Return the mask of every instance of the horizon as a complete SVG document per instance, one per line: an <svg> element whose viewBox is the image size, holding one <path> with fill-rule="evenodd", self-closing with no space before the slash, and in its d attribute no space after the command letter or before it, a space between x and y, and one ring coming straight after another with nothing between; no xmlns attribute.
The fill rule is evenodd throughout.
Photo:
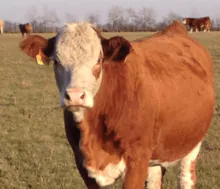
<svg viewBox="0 0 220 189"><path fill-rule="evenodd" d="M168 0L165 2L161 0L151 0L147 1L141 0L119 0L113 3L109 0L95 0L91 1L87 0L82 0L79 2L75 2L68 0L23 0L21 1L9 0L0 6L0 19L13 22L19 23L30 22L31 17L44 15L45 16L47 12L52 13L58 17L62 25L67 22L68 16L75 20L81 21L85 20L91 14L97 14L99 18L99 23L106 23L108 19L108 13L111 8L115 6L121 7L123 9L133 8L137 12L144 7L154 10L155 14L155 18L157 22L163 20L168 14L172 12L177 14L183 17L200 17L209 16L213 20L220 17L220 13L219 9L220 5L220 0L212 0L212 2L205 0L194 0L193 2L190 0L179 0L178 2L174 0Z"/></svg>

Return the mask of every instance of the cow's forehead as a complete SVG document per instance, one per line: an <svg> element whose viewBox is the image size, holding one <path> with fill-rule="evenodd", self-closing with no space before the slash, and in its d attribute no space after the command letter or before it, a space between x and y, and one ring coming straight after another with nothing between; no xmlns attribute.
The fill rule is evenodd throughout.
<svg viewBox="0 0 220 189"><path fill-rule="evenodd" d="M100 39L97 32L94 29L91 24L83 22L80 23L76 23L66 24L57 35L56 44L54 54L55 58L64 64L71 64L69 63L79 64L83 62L86 62L97 57L102 49Z"/></svg>

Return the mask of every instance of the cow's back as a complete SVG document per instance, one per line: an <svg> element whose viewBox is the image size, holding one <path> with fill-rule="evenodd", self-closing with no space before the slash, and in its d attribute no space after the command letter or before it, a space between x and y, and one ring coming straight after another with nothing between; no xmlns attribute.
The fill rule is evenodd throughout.
<svg viewBox="0 0 220 189"><path fill-rule="evenodd" d="M136 42L132 44L137 53L144 54L146 65L154 81L157 91L155 95L159 96L160 112L155 127L158 131L155 137L157 138L155 148L152 159L164 161L173 161L184 156L202 140L209 127L213 112L214 101L213 78L213 74L212 61L209 54L204 47L189 37L184 27L178 23L176 23L166 30L142 42Z"/></svg>

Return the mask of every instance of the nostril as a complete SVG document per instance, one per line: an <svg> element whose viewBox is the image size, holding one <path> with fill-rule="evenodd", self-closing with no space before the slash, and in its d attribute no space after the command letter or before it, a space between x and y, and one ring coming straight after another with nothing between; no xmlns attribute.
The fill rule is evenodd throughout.
<svg viewBox="0 0 220 189"><path fill-rule="evenodd" d="M68 93L66 91L64 95L65 99L70 100L71 99Z"/></svg>
<svg viewBox="0 0 220 189"><path fill-rule="evenodd" d="M82 98L82 101L85 97L85 92L83 92L80 97L81 100Z"/></svg>

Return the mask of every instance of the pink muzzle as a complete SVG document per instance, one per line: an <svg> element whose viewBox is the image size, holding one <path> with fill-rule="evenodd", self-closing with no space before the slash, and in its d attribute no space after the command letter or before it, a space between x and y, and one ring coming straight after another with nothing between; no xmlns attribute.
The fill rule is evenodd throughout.
<svg viewBox="0 0 220 189"><path fill-rule="evenodd" d="M65 92L64 98L65 106L68 107L92 107L93 105L93 98L91 94L90 94L86 91L82 90L78 88L70 88L72 89L67 89Z"/></svg>

